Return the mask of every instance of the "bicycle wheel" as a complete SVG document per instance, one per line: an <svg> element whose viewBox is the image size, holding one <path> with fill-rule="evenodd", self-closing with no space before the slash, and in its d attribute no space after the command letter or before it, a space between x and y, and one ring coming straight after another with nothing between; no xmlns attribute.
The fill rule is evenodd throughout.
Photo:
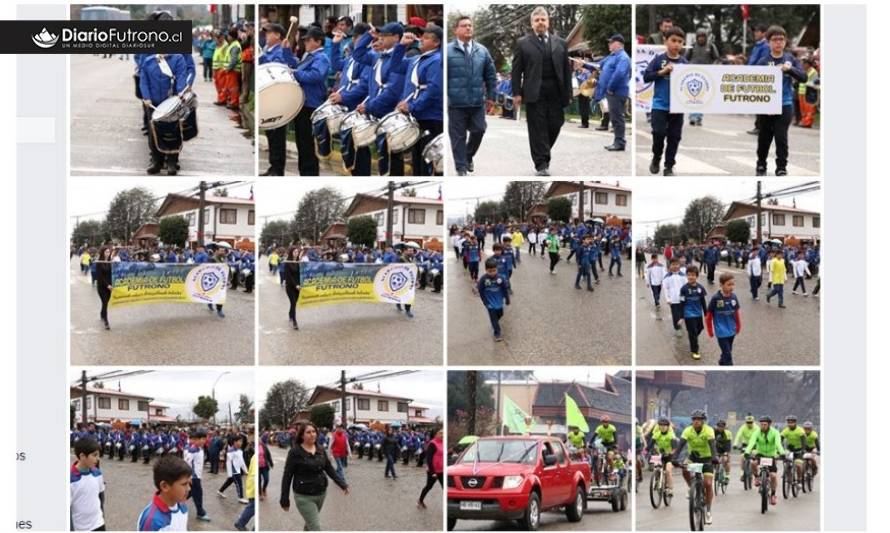
<svg viewBox="0 0 890 533"><path fill-rule="evenodd" d="M812 468L813 468L812 464L808 464L806 471L805 477L805 481L807 486L807 491L812 493L813 489L812 487L813 479L813 472Z"/></svg>
<svg viewBox="0 0 890 533"><path fill-rule="evenodd" d="M697 482L693 482L692 492L689 499L689 508L690 530L693 531L698 531L698 525L699 521L697 516L700 511L698 507Z"/></svg>
<svg viewBox="0 0 890 533"><path fill-rule="evenodd" d="M798 477L798 472L797 465L791 462L791 491L794 498L798 497L799 487L801 485L800 481Z"/></svg>
<svg viewBox="0 0 890 533"><path fill-rule="evenodd" d="M770 479L768 470L764 470L760 477L761 481L761 486L759 487L761 495L761 513L764 514L767 512L769 504L769 495L770 487L769 483Z"/></svg>
<svg viewBox="0 0 890 533"><path fill-rule="evenodd" d="M720 485L720 492L724 495L726 494L726 490L729 483L729 477L725 470L725 468L722 473ZM718 491L715 491L715 495L716 493Z"/></svg>
<svg viewBox="0 0 890 533"><path fill-rule="evenodd" d="M699 479L696 485L697 485L696 507L697 511L697 521L698 531L704 531L704 517L705 513L704 494L704 490L701 479Z"/></svg>
<svg viewBox="0 0 890 533"><path fill-rule="evenodd" d="M792 475L787 462L783 465L782 480L782 491L783 499L788 499L790 490L792 483Z"/></svg>
<svg viewBox="0 0 890 533"><path fill-rule="evenodd" d="M650 479L649 489L650 501L654 509L658 509L662 502L662 471L661 469L656 469Z"/></svg>

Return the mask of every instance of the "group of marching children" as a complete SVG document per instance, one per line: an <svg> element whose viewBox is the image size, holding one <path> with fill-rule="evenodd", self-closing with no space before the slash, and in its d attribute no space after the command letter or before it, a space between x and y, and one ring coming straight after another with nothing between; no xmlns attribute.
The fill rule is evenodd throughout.
<svg viewBox="0 0 890 533"><path fill-rule="evenodd" d="M105 530L105 513L106 481L99 467L101 459L107 455L109 462L116 457L120 462L128 455L132 464L142 459L143 464L152 464L154 490L152 498L137 519L137 529L141 531L187 531L189 510L186 501L192 500L198 520L210 522L211 518L204 508L204 495L202 483L205 463L209 463L209 474L219 474L221 462L225 466L226 480L217 492L219 497L226 498L225 490L232 485L236 486L238 502L246 506L234 525L236 529L244 531L254 514L255 477L257 460L254 450L252 434L245 434L234 428L227 433L199 428L188 431L181 429L164 430L145 427L107 430L92 423L86 425L80 424L70 432L71 445L75 459L71 467L70 483L71 503L71 530L76 531ZM243 475L247 476L247 488L243 484Z"/></svg>

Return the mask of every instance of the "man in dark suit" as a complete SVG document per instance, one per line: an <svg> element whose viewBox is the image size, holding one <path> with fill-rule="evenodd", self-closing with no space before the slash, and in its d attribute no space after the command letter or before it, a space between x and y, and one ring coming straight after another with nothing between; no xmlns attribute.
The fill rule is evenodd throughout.
<svg viewBox="0 0 890 533"><path fill-rule="evenodd" d="M539 6L530 14L533 33L517 41L512 62L512 88L515 108L519 109L522 103L526 103L526 117L530 148L537 176L550 176L551 148L555 143L564 122L564 108L570 105L572 100L572 68L569 61L566 44L562 38L549 34L549 15L546 9Z"/></svg>

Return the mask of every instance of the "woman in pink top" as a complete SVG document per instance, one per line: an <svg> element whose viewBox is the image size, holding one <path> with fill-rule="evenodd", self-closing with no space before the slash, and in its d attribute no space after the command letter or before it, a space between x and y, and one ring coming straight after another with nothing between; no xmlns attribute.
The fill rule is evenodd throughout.
<svg viewBox="0 0 890 533"><path fill-rule="evenodd" d="M425 455L425 460L427 467L427 481L425 486L422 490L417 504L418 508L426 509L424 502L425 497L433 487L437 481L443 487L444 465L444 455L443 432L440 428L436 433L434 438L428 443Z"/></svg>

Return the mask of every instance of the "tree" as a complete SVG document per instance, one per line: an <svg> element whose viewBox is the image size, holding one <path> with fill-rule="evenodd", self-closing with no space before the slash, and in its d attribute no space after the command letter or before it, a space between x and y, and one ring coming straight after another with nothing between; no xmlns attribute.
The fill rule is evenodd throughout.
<svg viewBox="0 0 890 533"><path fill-rule="evenodd" d="M309 238L313 244L318 243L321 234L334 222L341 219L345 208L343 196L335 189L330 187L325 187L308 192L300 201L293 222L293 231L300 238Z"/></svg>
<svg viewBox="0 0 890 533"><path fill-rule="evenodd" d="M159 240L166 245L175 245L182 246L188 241L189 225L187 218L180 216L172 216L166 217L160 220L158 234Z"/></svg>
<svg viewBox="0 0 890 533"><path fill-rule="evenodd" d="M347 239L351 244L371 247L375 244L377 237L377 223L375 219L369 216L361 216L350 219L347 224Z"/></svg>
<svg viewBox="0 0 890 533"><path fill-rule="evenodd" d="M298 412L306 406L310 395L308 388L301 382L294 379L274 383L267 393L264 404L259 417L261 426L268 427L275 425L284 428L288 427Z"/></svg>
<svg viewBox="0 0 890 533"><path fill-rule="evenodd" d="M547 209L548 217L552 220L563 222L568 222L572 217L572 204L571 200L565 197L556 197L548 200L547 205Z"/></svg>
<svg viewBox="0 0 890 533"><path fill-rule="evenodd" d="M156 209L156 202L150 191L141 187L137 187L118 192L110 203L105 222L111 236L125 243L129 243L136 230L145 223L154 220Z"/></svg>
<svg viewBox="0 0 890 533"><path fill-rule="evenodd" d="M314 405L310 410L310 421L318 427L321 428L330 428L334 427L335 411L334 407L328 404Z"/></svg>
<svg viewBox="0 0 890 533"><path fill-rule="evenodd" d="M72 231L71 240L71 244L75 246L87 245L88 246L98 246L104 243L108 240L108 233L104 223L96 220L84 220L76 224Z"/></svg>
<svg viewBox="0 0 890 533"><path fill-rule="evenodd" d="M680 244L686 240L686 236L682 228L676 224L665 224L659 226L654 233L653 240L656 246L660 248L668 244Z"/></svg>
<svg viewBox="0 0 890 533"><path fill-rule="evenodd" d="M744 219L735 219L726 224L726 237L729 242L740 243L747 243L751 238L751 229L749 223Z"/></svg>
<svg viewBox="0 0 890 533"><path fill-rule="evenodd" d="M410 188L403 189L401 193L401 196L410 197L417 197L417 193L416 188L412 187L408 187Z"/></svg>
<svg viewBox="0 0 890 533"><path fill-rule="evenodd" d="M467 371L466 380L467 414L468 412L469 417L467 425L468 434L475 435L476 433L476 415L478 399L477 390L478 377L476 371Z"/></svg>
<svg viewBox="0 0 890 533"><path fill-rule="evenodd" d="M246 394L240 394L239 399L239 408L235 415L236 420L241 424L252 422L251 412L253 408L253 403Z"/></svg>
<svg viewBox="0 0 890 533"><path fill-rule="evenodd" d="M193 413L200 418L204 420L210 420L218 411L218 401L211 397L202 395L198 397L197 402L193 408Z"/></svg>
<svg viewBox="0 0 890 533"><path fill-rule="evenodd" d="M540 203L543 199L546 187L545 182L535 181L510 181L506 187L502 202L504 209L509 217L515 218L521 222L525 222L534 206Z"/></svg>
<svg viewBox="0 0 890 533"><path fill-rule="evenodd" d="M227 197L229 196L228 189L224 187L222 188L217 188L212 190L212 196L219 197Z"/></svg>
<svg viewBox="0 0 890 533"><path fill-rule="evenodd" d="M448 404L447 408L450 415L458 411L469 411L470 371L464 372L457 371L448 373ZM476 391L475 396L477 407L481 407L494 408L493 388L484 382L490 378L494 372L477 372L475 376L476 384Z"/></svg>
<svg viewBox="0 0 890 533"><path fill-rule="evenodd" d="M609 55L608 39L617 32L626 37L625 50L630 55L632 41L628 38L631 26L631 7L628 3L623 5L605 4L599 5L587 5L582 8L582 25L583 35L594 55Z"/></svg>
<svg viewBox="0 0 890 533"><path fill-rule="evenodd" d="M686 233L690 239L694 239L699 243L703 242L707 233L717 225L722 219L724 211L724 206L720 200L713 196L707 196L695 199L689 203L685 211L682 224Z"/></svg>
<svg viewBox="0 0 890 533"><path fill-rule="evenodd" d="M475 209L474 214L474 222L482 224L488 224L497 222L506 218L504 205L500 202L494 201L486 201L478 204Z"/></svg>
<svg viewBox="0 0 890 533"><path fill-rule="evenodd" d="M260 238L260 242L263 247L274 244L281 246L291 243L294 239L293 238L292 226L290 222L283 220L274 220L265 224L261 231Z"/></svg>

